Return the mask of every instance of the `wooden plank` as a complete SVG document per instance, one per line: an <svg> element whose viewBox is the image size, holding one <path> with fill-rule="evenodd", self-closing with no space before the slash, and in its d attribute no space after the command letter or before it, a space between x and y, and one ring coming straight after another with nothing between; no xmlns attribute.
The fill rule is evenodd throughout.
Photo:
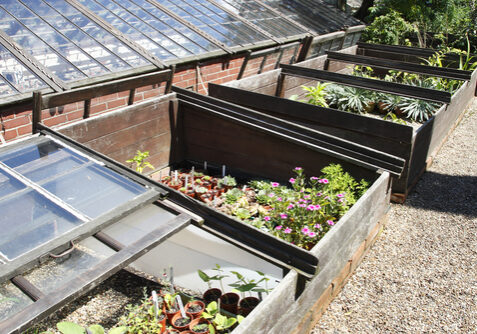
<svg viewBox="0 0 477 334"><path fill-rule="evenodd" d="M391 138L403 142L410 143L413 131L412 127L350 113L328 108L321 107L290 100L243 90L211 83L209 86L209 94L211 96L254 109L272 111L277 114L291 116L296 119L322 124L357 132L366 133L371 133L375 136L386 138Z"/></svg>
<svg viewBox="0 0 477 334"><path fill-rule="evenodd" d="M273 70L261 74L249 77L239 80L229 82L224 85L240 88L252 91L258 90L264 86L267 86L275 82L276 83L278 77L281 71L279 70Z"/></svg>
<svg viewBox="0 0 477 334"><path fill-rule="evenodd" d="M159 72L144 74L136 77L117 80L106 83L98 84L83 88L78 88L61 93L57 93L45 96L43 96L42 105L42 109L46 109L61 106L75 102L94 98L123 91L128 91L134 88L146 86L170 80L171 78L171 70L165 70Z"/></svg>
<svg viewBox="0 0 477 334"><path fill-rule="evenodd" d="M217 111L256 125L266 127L269 129L322 148L331 155L337 155L345 160L352 159L355 163L368 165L374 168L381 168L389 171L394 174L400 174L405 161L396 157L361 146L351 142L341 140L340 138L311 130L283 120L256 112L252 110L243 108L207 97L196 95L196 99L179 94L180 100L187 100L197 105L213 109Z"/></svg>
<svg viewBox="0 0 477 334"><path fill-rule="evenodd" d="M338 52L327 51L328 59L355 64L377 67L387 69L399 70L407 72L427 75L452 79L463 80L469 81L471 77L471 72L449 68L444 68L410 63L365 56L345 54Z"/></svg>
<svg viewBox="0 0 477 334"><path fill-rule="evenodd" d="M172 235L183 229L190 224L191 219L188 215L180 214L175 218L167 222L162 223L160 226L142 238L130 245L122 249L108 258L102 261L74 280L60 287L52 293L51 293L4 321L0 323L0 332L5 333L19 333L61 307L87 292L150 250L158 245Z"/></svg>
<svg viewBox="0 0 477 334"><path fill-rule="evenodd" d="M40 290L29 281L19 274L18 276L12 277L11 282L16 286L30 298L34 301L36 301L46 296L40 291Z"/></svg>
<svg viewBox="0 0 477 334"><path fill-rule="evenodd" d="M289 75L293 75L323 81L327 81L337 83L344 85L373 90L381 92L390 93L413 98L417 98L429 101L446 103L450 103L451 99L451 94L447 92L419 87L401 84L379 80L336 73L320 70L303 68L292 65L281 64L282 73Z"/></svg>

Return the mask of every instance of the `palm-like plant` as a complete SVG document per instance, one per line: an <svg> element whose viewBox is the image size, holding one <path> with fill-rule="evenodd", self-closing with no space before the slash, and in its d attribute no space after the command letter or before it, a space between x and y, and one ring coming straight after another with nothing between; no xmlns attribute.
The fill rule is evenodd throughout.
<svg viewBox="0 0 477 334"><path fill-rule="evenodd" d="M406 113L406 117L407 117L416 121L421 122L427 121L433 114L438 105L437 104L418 99L404 98L401 107L402 111Z"/></svg>

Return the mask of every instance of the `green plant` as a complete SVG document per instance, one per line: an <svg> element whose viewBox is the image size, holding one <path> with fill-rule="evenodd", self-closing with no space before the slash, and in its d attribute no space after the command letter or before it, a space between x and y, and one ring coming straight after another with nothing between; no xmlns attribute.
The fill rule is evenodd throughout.
<svg viewBox="0 0 477 334"><path fill-rule="evenodd" d="M330 84L331 83L317 83L316 87L310 86L302 86L302 89L306 91L305 97L309 98L308 99L307 101L303 101L310 104L318 106L327 107L329 106L325 98L327 94L326 89Z"/></svg>
<svg viewBox="0 0 477 334"><path fill-rule="evenodd" d="M233 177L229 175L225 176L218 181L219 185L221 185L231 187L235 187L237 184L236 179Z"/></svg>
<svg viewBox="0 0 477 334"><path fill-rule="evenodd" d="M233 188L229 190L224 194L225 200L225 202L228 204L233 204L237 202L240 198L244 196L244 192L237 188Z"/></svg>
<svg viewBox="0 0 477 334"><path fill-rule="evenodd" d="M405 98L403 99L402 110L406 113L406 117L407 117L416 121L420 122L424 122L428 120L434 113L437 107L437 104L418 99Z"/></svg>
<svg viewBox="0 0 477 334"><path fill-rule="evenodd" d="M169 310L175 309L176 298L178 294L179 293L167 293L163 295L163 296L165 307L168 311Z"/></svg>
<svg viewBox="0 0 477 334"><path fill-rule="evenodd" d="M234 215L238 218L242 220L246 220L250 218L252 215L252 214L249 210L245 208L240 207L232 211Z"/></svg>
<svg viewBox="0 0 477 334"><path fill-rule="evenodd" d="M200 270L198 270L198 274L201 279L208 285L209 289L211 288L211 282L214 281L219 281L222 291L224 291L222 279L229 276L223 274L224 272L219 264L216 264L215 268L211 269L218 272L218 275L212 276L207 275L204 271Z"/></svg>
<svg viewBox="0 0 477 334"><path fill-rule="evenodd" d="M149 156L149 151L146 151L142 152L138 150L135 156L131 159L126 160L126 164L127 163L131 164L131 168L135 163L136 168L135 166L137 172L142 173L145 168L155 169L153 165L147 161L145 161Z"/></svg>
<svg viewBox="0 0 477 334"><path fill-rule="evenodd" d="M245 292L249 292L249 295L252 291L255 292L264 292L268 293L270 291L259 286L262 281L268 281L268 278L262 273L257 271L262 277L260 280L256 281L253 279L249 279L244 276L240 273L236 271L230 271L237 277L237 281L228 285L234 288L231 292L240 292L243 298Z"/></svg>
<svg viewBox="0 0 477 334"><path fill-rule="evenodd" d="M372 102L374 102L370 97L369 91L365 89L346 86L340 92L341 96L338 98L337 105L340 110L347 111L357 113L363 113L366 111L366 107Z"/></svg>
<svg viewBox="0 0 477 334"><path fill-rule="evenodd" d="M58 322L57 325L57 329L63 334L104 334L105 332L104 328L99 325L92 325L86 328L83 327L75 323L71 322ZM109 331L109 334L122 334L128 332L128 328L124 326L114 328Z"/></svg>
<svg viewBox="0 0 477 334"><path fill-rule="evenodd" d="M390 10L388 13L379 16L369 25L366 28L362 35L362 40L370 43L395 45L409 45L410 43L408 38L415 29L412 25L403 18L400 13L394 10Z"/></svg>
<svg viewBox="0 0 477 334"><path fill-rule="evenodd" d="M404 120L400 118L395 114L394 115L393 111L389 111L383 118L385 120L389 120L396 123L404 125L407 125L407 122Z"/></svg>

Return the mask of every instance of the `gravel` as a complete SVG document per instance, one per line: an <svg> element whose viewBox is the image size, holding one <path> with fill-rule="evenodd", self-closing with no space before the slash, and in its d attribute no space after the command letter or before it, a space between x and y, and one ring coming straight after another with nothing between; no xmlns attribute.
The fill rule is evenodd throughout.
<svg viewBox="0 0 477 334"><path fill-rule="evenodd" d="M477 333L477 97L460 124L449 137L429 169L417 184L404 205L392 204L388 224L378 240L339 295L331 304L311 334L328 333Z"/></svg>

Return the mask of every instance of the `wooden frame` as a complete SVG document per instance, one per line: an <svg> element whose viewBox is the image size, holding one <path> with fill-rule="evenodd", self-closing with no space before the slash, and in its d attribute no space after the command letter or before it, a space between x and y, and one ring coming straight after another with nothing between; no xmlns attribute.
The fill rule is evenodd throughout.
<svg viewBox="0 0 477 334"><path fill-rule="evenodd" d="M282 65L282 69L219 86L211 85L209 89L209 95L271 115L342 138L406 159L406 165L402 176L393 180L393 200L400 202L404 201L408 193L435 155L448 134L459 120L463 111L476 92L477 70L467 74L468 81L451 96L448 106L442 106L431 118L415 131L408 126L351 114L304 104L275 97L273 95L283 96L287 97L301 90L300 85L325 78L334 81L345 82L361 87L370 87L382 91L379 86L362 85L361 81L342 74L323 71L328 60L327 56L322 56L299 63L300 69L292 72L311 79L300 79L285 75L282 70L297 69L288 65ZM401 89L407 89L406 95L425 97L432 100L436 97L440 100L446 100L451 95L445 92L427 91L418 92L414 87L402 85ZM330 60L330 71L345 71L346 63ZM443 68L439 70L441 75L452 76L457 72ZM360 53L357 46L341 51L345 54ZM387 53L381 55L383 61L388 61ZM368 58L360 58L360 64ZM410 64L411 69L415 69L415 64ZM391 86L388 91L396 91ZM376 52L372 57L378 57Z"/></svg>

